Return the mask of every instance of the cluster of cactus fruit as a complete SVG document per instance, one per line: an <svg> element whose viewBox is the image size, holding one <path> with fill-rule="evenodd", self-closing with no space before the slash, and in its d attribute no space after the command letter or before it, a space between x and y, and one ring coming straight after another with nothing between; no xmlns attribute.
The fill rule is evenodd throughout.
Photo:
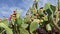
<svg viewBox="0 0 60 34"><path fill-rule="evenodd" d="M53 23L53 19L55 20L56 18L55 16L56 16L55 10L56 11L56 6L50 5L50 8L48 8L45 10L43 7L41 8L38 11L36 9L32 13L31 12L26 14L25 18L24 19L25 19L25 23L27 23L30 25L32 22L36 22L39 25L37 26L38 28L34 31L35 33L36 34L38 32L38 34L53 34L54 33L56 34L57 33L58 34L58 32L57 29L54 27L54 25L52 24ZM53 15L53 19L52 19L52 12L54 12L54 13L53 13L54 15ZM35 27L32 24L33 28L32 29ZM53 11L51 12L51 11ZM30 26L28 28L30 27ZM53 7L53 8L52 8ZM51 10L50 10L51 9ZM36 11L37 11L37 12ZM28 30L29 30L29 29Z"/></svg>
<svg viewBox="0 0 60 34"><path fill-rule="evenodd" d="M42 7L39 9L37 9L38 5L37 7L37 2L34 6L33 4L33 7L28 10L28 12L27 12L25 17L23 18L21 18L20 13L21 12L16 10L14 11L13 12L8 19L5 18L1 20L0 18L0 34L60 34L60 32L58 31L60 31L58 26L60 26L60 22L59 24L60 21L58 21L58 13L59 13L56 6L54 6L49 3L48 3L43 7ZM29 11L30 11L30 12L29 13ZM57 22L59 23L56 23ZM56 26L56 24L57 24L57 25Z"/></svg>

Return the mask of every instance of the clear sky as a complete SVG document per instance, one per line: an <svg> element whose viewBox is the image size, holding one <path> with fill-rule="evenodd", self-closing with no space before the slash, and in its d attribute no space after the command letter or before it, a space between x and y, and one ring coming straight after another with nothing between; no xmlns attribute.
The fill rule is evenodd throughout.
<svg viewBox="0 0 60 34"><path fill-rule="evenodd" d="M0 18L2 18L4 16L9 17L9 16L13 11L14 9L18 9L23 11L22 16L24 16L28 9L33 3L33 0L0 0ZM57 5L57 0L40 0L39 3L39 7L41 7L45 5L45 3L49 2L53 5Z"/></svg>

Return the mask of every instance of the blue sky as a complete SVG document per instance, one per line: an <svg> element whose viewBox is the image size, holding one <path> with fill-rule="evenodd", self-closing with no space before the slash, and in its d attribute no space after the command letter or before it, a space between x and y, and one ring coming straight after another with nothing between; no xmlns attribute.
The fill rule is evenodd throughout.
<svg viewBox="0 0 60 34"><path fill-rule="evenodd" d="M13 10L17 9L22 10L22 16L24 16L29 8L33 3L33 0L0 0L0 18L2 18L4 16L9 17L9 16L13 11ZM39 7L43 7L45 4L45 3L49 2L53 5L57 5L57 0L40 0L38 4L39 4Z"/></svg>

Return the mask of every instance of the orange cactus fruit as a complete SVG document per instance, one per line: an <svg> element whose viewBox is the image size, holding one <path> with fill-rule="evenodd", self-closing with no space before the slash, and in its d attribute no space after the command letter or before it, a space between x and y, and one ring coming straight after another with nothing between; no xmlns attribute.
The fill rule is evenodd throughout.
<svg viewBox="0 0 60 34"><path fill-rule="evenodd" d="M34 18L31 18L31 20L34 20Z"/></svg>
<svg viewBox="0 0 60 34"><path fill-rule="evenodd" d="M33 15L30 15L30 19L32 16Z"/></svg>
<svg viewBox="0 0 60 34"><path fill-rule="evenodd" d="M40 22L40 20L38 19L34 19L33 22L41 23Z"/></svg>
<svg viewBox="0 0 60 34"><path fill-rule="evenodd" d="M36 8L35 10L34 8L33 13L36 14L37 12Z"/></svg>
<svg viewBox="0 0 60 34"><path fill-rule="evenodd" d="M29 17L32 18L32 16Z"/></svg>
<svg viewBox="0 0 60 34"><path fill-rule="evenodd" d="M41 7L40 10L43 11L43 7Z"/></svg>
<svg viewBox="0 0 60 34"><path fill-rule="evenodd" d="M40 22L43 22L43 19L40 19Z"/></svg>
<svg viewBox="0 0 60 34"><path fill-rule="evenodd" d="M36 14L36 16L39 16L39 14Z"/></svg>
<svg viewBox="0 0 60 34"><path fill-rule="evenodd" d="M43 13L43 9L39 9L42 11Z"/></svg>
<svg viewBox="0 0 60 34"><path fill-rule="evenodd" d="M14 17L16 17L16 15L11 15Z"/></svg>
<svg viewBox="0 0 60 34"><path fill-rule="evenodd" d="M32 22L31 18L30 21L31 22Z"/></svg>
<svg viewBox="0 0 60 34"><path fill-rule="evenodd" d="M16 15L18 13L13 13L13 15Z"/></svg>

